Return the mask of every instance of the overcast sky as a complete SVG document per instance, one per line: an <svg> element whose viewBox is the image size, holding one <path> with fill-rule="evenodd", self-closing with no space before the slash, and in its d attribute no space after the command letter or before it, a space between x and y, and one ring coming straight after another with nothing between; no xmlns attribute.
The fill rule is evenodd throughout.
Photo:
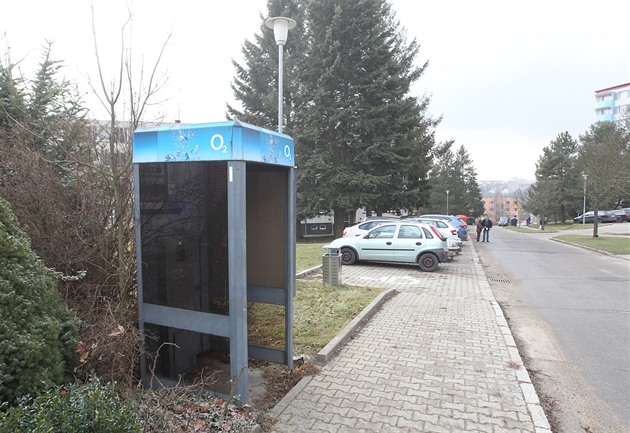
<svg viewBox="0 0 630 433"><path fill-rule="evenodd" d="M414 94L431 96L430 115L443 118L436 132L438 140L454 139L456 146L465 145L476 166L479 180L506 180L516 177L533 179L536 162L544 147L561 132L568 131L577 139L594 121L594 90L630 82L630 1L516 0L469 1L392 0L392 5L409 38L415 38L422 44L417 63L430 62L426 73L413 88ZM207 0L134 0L133 42L134 61L137 67L143 59L147 67L152 66L167 35L173 33L160 67L169 79L153 112L164 113L166 121L180 118L183 122L211 122L225 120L225 104L233 98L229 86L234 74L231 59L240 59L240 45L260 30L260 14L266 17L266 0L211 1ZM19 0L3 4L0 14L0 52L3 62L8 48L14 63L20 61L21 71L30 78L46 40L53 41L53 56L64 62L64 75L78 82L97 118L105 116L90 93L86 78L97 79L91 23L90 0ZM126 2L119 0L94 0L96 32L107 81L115 78L120 52L120 29L126 17Z"/></svg>

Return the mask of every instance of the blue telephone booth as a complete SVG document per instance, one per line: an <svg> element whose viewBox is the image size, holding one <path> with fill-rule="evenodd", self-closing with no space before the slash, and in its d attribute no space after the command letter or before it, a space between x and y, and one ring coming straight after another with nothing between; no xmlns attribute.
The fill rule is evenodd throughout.
<svg viewBox="0 0 630 433"><path fill-rule="evenodd" d="M296 182L293 140L289 136L236 121L187 125L182 124L137 130L134 134L133 162L134 168L139 324L147 352L158 356L144 357L140 363L144 386L173 386L218 359L229 364L229 380L235 381L235 392L244 402L249 400L249 358L258 359L284 364L292 368L293 295L295 291ZM268 347L248 343L248 306L253 302L274 304L284 312L284 347ZM215 392L227 395L227 384L218 383Z"/></svg>

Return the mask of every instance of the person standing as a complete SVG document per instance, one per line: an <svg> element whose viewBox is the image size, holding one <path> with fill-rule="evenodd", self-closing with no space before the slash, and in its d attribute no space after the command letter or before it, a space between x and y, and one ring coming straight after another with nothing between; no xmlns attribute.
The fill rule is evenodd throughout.
<svg viewBox="0 0 630 433"><path fill-rule="evenodd" d="M480 240L481 234L483 230L482 219L480 216L477 220L476 225L476 239L478 243Z"/></svg>
<svg viewBox="0 0 630 433"><path fill-rule="evenodd" d="M482 242L489 242L489 232L492 227L492 222L489 218L485 217L484 218L483 222L482 220L483 231L482 238Z"/></svg>

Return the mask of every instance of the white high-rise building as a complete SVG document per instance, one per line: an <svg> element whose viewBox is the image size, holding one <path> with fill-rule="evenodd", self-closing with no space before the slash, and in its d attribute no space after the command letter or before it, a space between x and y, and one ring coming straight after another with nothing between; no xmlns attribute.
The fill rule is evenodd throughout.
<svg viewBox="0 0 630 433"><path fill-rule="evenodd" d="M628 83L619 85L595 91L595 121L620 121L625 115L626 110L630 107L630 83Z"/></svg>

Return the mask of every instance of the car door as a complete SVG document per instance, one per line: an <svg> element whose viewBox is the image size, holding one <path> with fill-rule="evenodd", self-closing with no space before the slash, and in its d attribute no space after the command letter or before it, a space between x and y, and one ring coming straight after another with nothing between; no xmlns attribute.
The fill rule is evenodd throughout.
<svg viewBox="0 0 630 433"><path fill-rule="evenodd" d="M396 225L390 224L385 224L373 229L364 236L358 244L358 254L360 260L383 261L393 261L394 258L393 253L393 247L394 236L396 232Z"/></svg>
<svg viewBox="0 0 630 433"><path fill-rule="evenodd" d="M419 252L424 249L425 240L423 232L420 226L416 225L401 225L394 240L394 247L393 249L394 261L404 263L414 263Z"/></svg>

